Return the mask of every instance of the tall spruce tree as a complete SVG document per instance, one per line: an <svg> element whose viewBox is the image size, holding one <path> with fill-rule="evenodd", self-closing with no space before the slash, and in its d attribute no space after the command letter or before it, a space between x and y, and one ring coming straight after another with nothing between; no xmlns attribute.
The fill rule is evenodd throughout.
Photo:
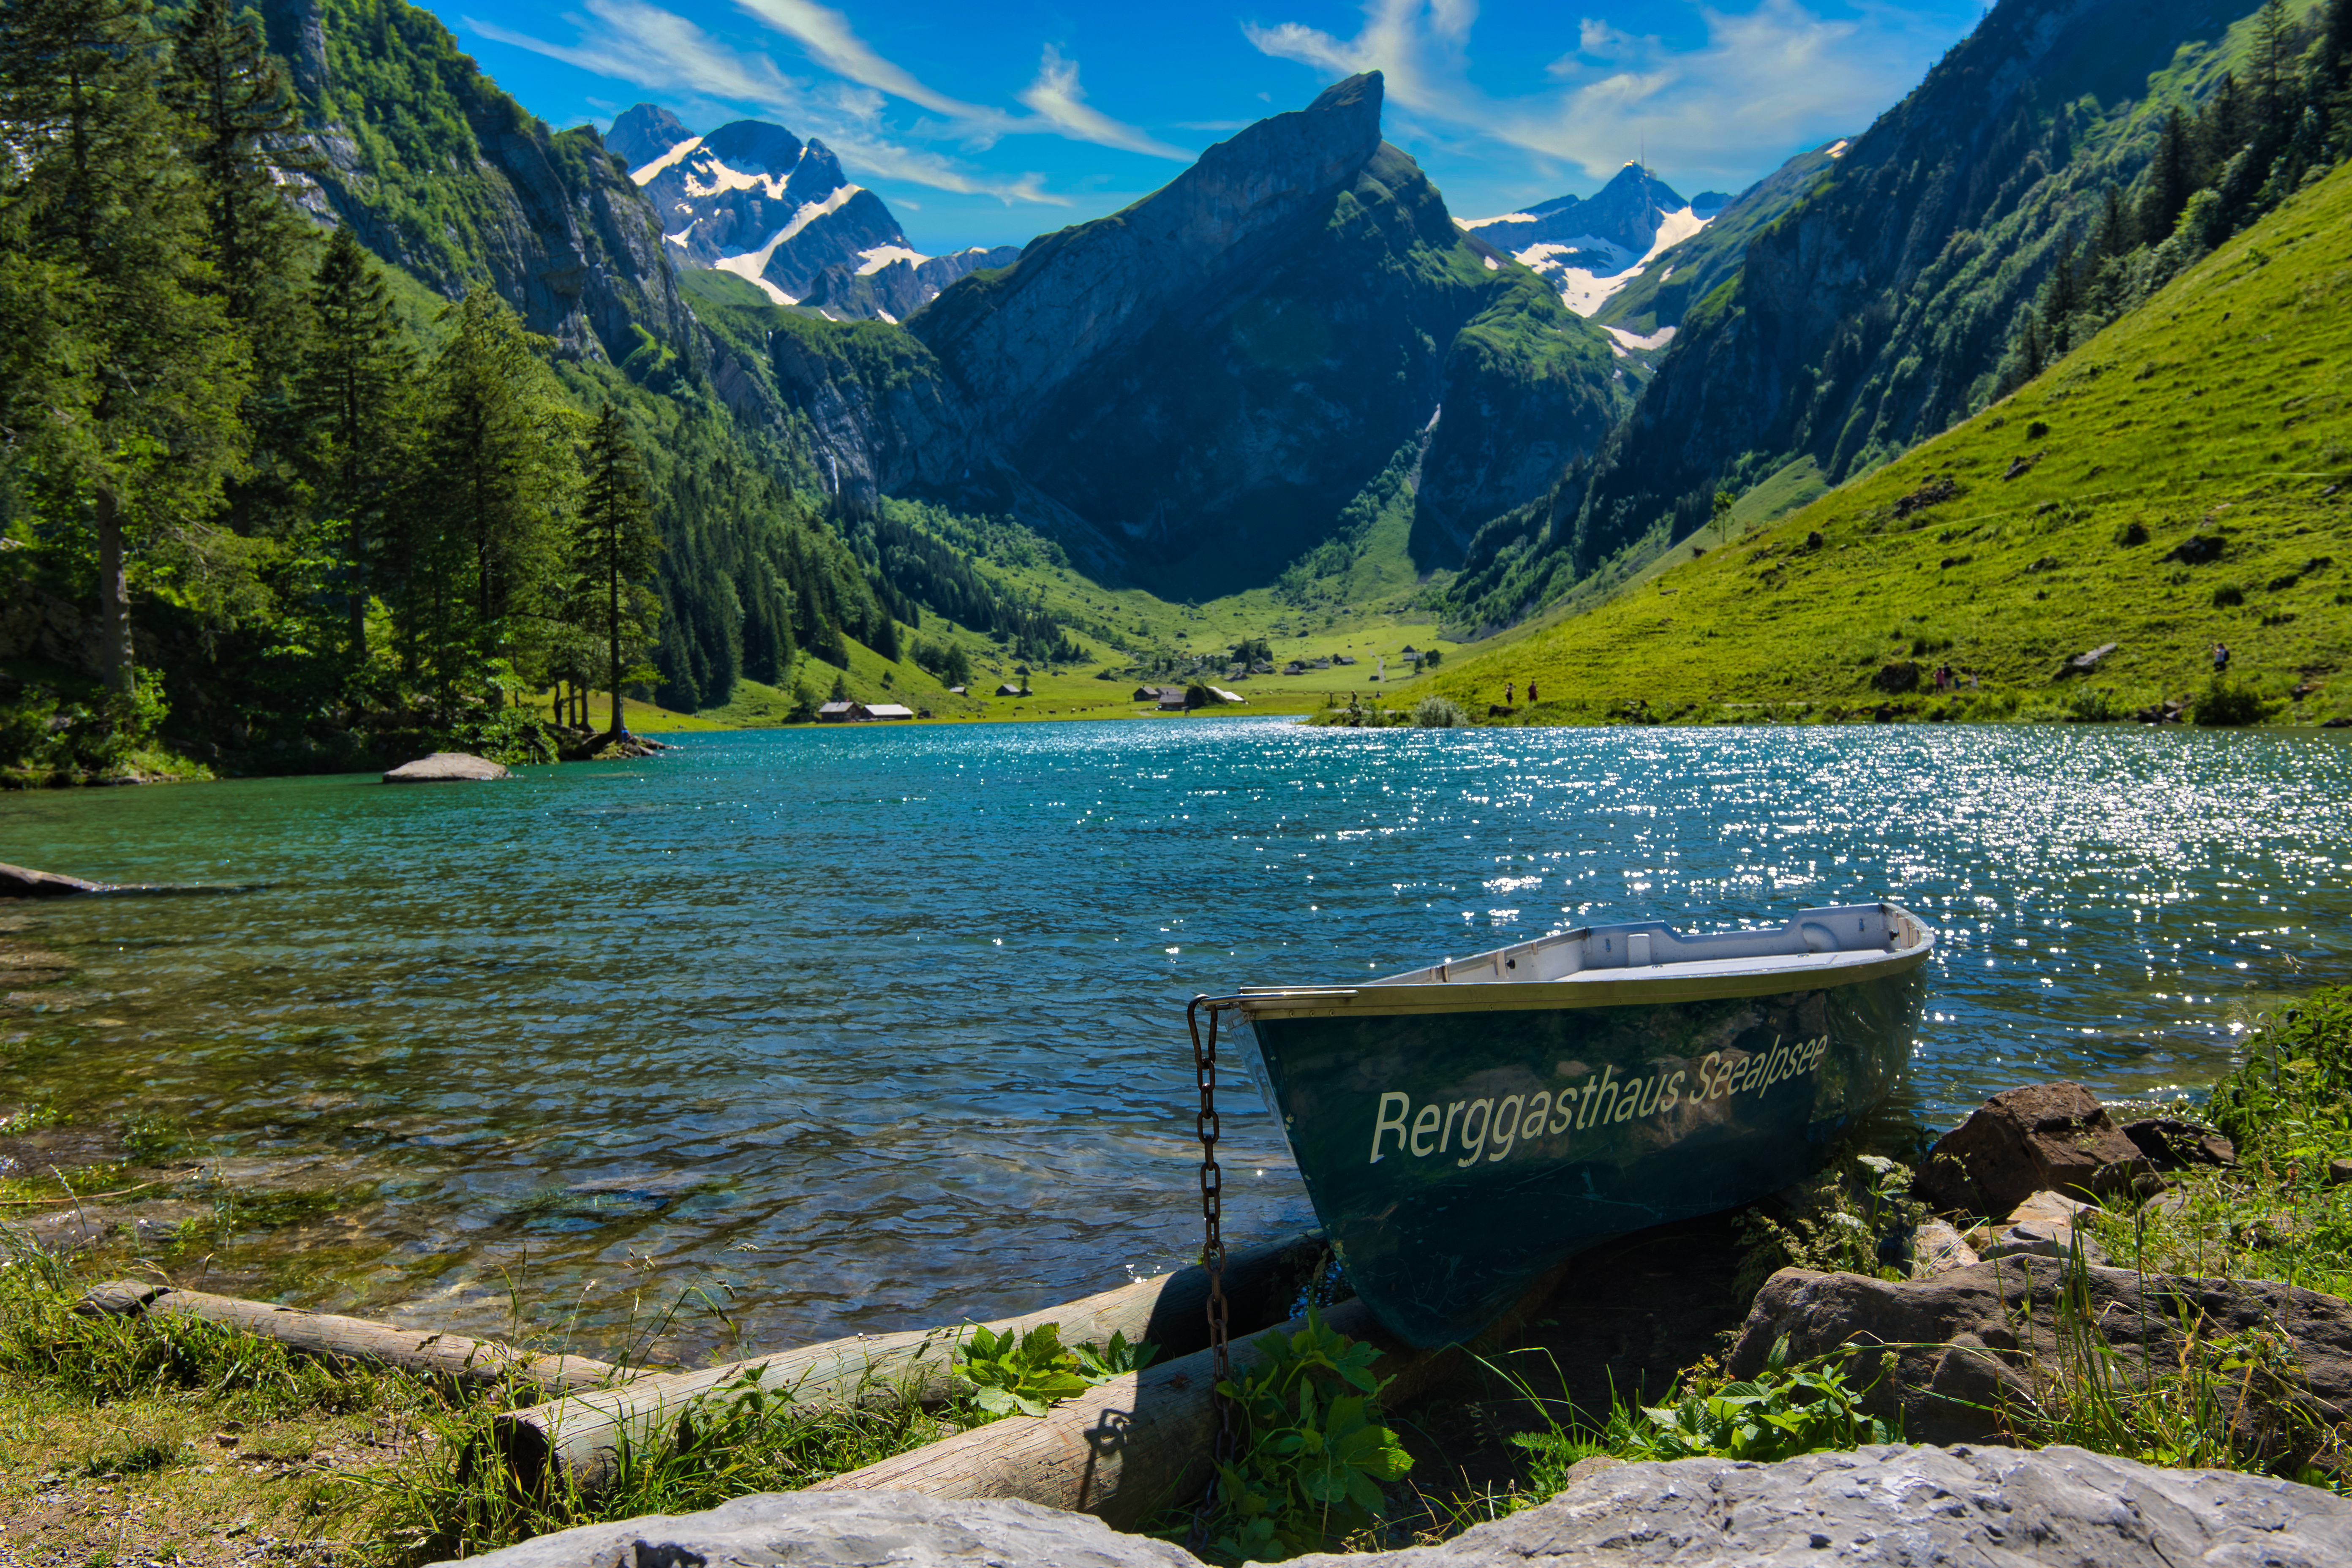
<svg viewBox="0 0 2352 1568"><path fill-rule="evenodd" d="M459 687L482 673L485 662L502 658L520 671L551 640L569 538L577 470L574 448L579 419L540 355L550 341L528 332L513 310L487 288L478 288L442 316L454 329L434 363L427 384L424 461L418 466L407 506L417 531L408 602L414 632L426 638L445 710Z"/></svg>
<svg viewBox="0 0 2352 1568"><path fill-rule="evenodd" d="M299 384L299 409L311 435L304 454L325 517L339 523L341 584L352 661L356 668L367 656L366 616L371 595L390 589L384 578L400 571L391 509L407 454L416 356L401 330L382 273L347 227L336 229L328 243L312 283L310 307L314 324Z"/></svg>
<svg viewBox="0 0 2352 1568"><path fill-rule="evenodd" d="M251 379L247 344L219 305L202 250L202 200L157 88L156 47L146 0L11 0L0 28L0 125L7 143L5 203L22 268L42 268L60 288L37 326L79 371L48 382L50 394L75 405L79 419L26 426L24 460L52 524L86 516L94 548L103 678L126 700L137 689L128 574L135 552L165 525L193 597L221 591L205 574L222 563L204 550L206 522L244 456L245 430L236 416Z"/></svg>
<svg viewBox="0 0 2352 1568"><path fill-rule="evenodd" d="M2283 143L2291 133L2300 105L2297 93L2294 22L2284 0L2265 0L2256 16L2253 59L2254 110L2254 139L2266 149Z"/></svg>
<svg viewBox="0 0 2352 1568"><path fill-rule="evenodd" d="M618 740L625 731L624 710L625 646L642 640L650 634L658 601L646 587L659 545L653 525L646 477L640 457L615 407L608 402L600 412L588 443L577 540L577 553L583 593L584 622L605 636L611 695L610 739Z"/></svg>
<svg viewBox="0 0 2352 1568"><path fill-rule="evenodd" d="M236 10L230 0L194 0L173 27L171 63L162 83L165 101L186 121L189 159L203 186L209 258L230 315L241 322L288 319L311 232L288 205L283 189L283 176L314 163L292 141L300 125L294 100L277 61L267 51L255 13Z"/></svg>
<svg viewBox="0 0 2352 1568"><path fill-rule="evenodd" d="M2192 134L2186 113L2176 104L2169 110L2148 163L2137 213L2139 236L2148 244L2158 244L2169 237L2195 186L2192 178Z"/></svg>

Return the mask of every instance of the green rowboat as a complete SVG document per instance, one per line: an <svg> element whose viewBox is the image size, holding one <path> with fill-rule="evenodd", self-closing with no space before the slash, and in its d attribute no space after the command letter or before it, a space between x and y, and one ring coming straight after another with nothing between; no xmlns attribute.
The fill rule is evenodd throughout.
<svg viewBox="0 0 2352 1568"><path fill-rule="evenodd" d="M1249 988L1205 1005L1237 1009L1253 1026L1262 1087L1278 1111L1314 1206L1360 1298L1403 1340L1430 1348L1473 1337L1559 1260L1618 1235L1754 1201L1812 1172L1832 1139L1886 1096L1910 1050L1934 931L1905 909L1882 903L1801 910L1780 928L1685 936L1659 922L1589 927L1353 986Z"/></svg>

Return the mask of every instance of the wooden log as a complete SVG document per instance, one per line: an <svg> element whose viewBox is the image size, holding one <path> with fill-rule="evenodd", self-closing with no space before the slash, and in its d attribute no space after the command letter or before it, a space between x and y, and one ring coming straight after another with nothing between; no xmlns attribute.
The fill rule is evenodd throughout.
<svg viewBox="0 0 2352 1568"><path fill-rule="evenodd" d="M660 1374L499 1415L493 1421L492 1442L518 1484L535 1492L557 1485L593 1493L613 1479L623 1447L646 1454L677 1440L679 1425L701 1400L750 1374L764 1391L788 1394L803 1408L829 1404L890 1400L911 1394L931 1406L945 1403L950 1393L954 1347L969 1333L968 1325L848 1338L687 1373ZM1108 1342L1115 1332L1181 1352L1206 1343L1207 1275L1198 1265L1062 1305L978 1326L1017 1332L1054 1322L1063 1344ZM1318 1234L1307 1233L1231 1255L1224 1278L1234 1323L1255 1325L1277 1320L1286 1312L1290 1292L1325 1245Z"/></svg>
<svg viewBox="0 0 2352 1568"><path fill-rule="evenodd" d="M499 1342L429 1331L408 1330L373 1321L139 1281L114 1281L93 1287L72 1309L79 1316L188 1316L284 1343L297 1352L320 1359L394 1367L487 1387L510 1380L549 1391L569 1392L604 1386L628 1375L624 1368L585 1357L531 1353Z"/></svg>
<svg viewBox="0 0 2352 1568"><path fill-rule="evenodd" d="M1195 1498L1212 1477L1217 1417L1213 1394L1211 1352L1203 1352L1114 1380L1033 1418L1012 1416L815 1484L814 1490L886 1489L913 1491L944 1499L1019 1498L1053 1508L1096 1514L1118 1529L1132 1529L1161 1510ZM1383 1398L1391 1409L1450 1375L1459 1363L1460 1350L1420 1351L1396 1342L1360 1302L1349 1300L1322 1314L1328 1327L1382 1348L1375 1373L1391 1381ZM1564 1263L1548 1275L1488 1331L1495 1338L1514 1333L1550 1295L1571 1266ZM1264 1360L1250 1341L1237 1338L1230 1352L1236 1373Z"/></svg>

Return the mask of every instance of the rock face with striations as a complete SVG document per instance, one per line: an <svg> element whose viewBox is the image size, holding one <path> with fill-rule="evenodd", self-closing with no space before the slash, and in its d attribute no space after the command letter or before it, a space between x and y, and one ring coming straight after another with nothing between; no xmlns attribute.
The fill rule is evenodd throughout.
<svg viewBox="0 0 2352 1568"><path fill-rule="evenodd" d="M2064 1447L2032 1452L1890 1445L1758 1465L1707 1458L1663 1463L1583 1462L1553 1500L1475 1529L1443 1545L1382 1552L1293 1559L1302 1568L1523 1568L1535 1562L1571 1568L1755 1568L1763 1563L2001 1565L2010 1568L2174 1568L2191 1563L2327 1568L2352 1560L2352 1500L2266 1477L2213 1471L2164 1470ZM993 1568L1200 1568L1198 1558L1166 1542L1113 1531L1097 1520L1004 1499L940 1500L916 1493L799 1493L742 1496L705 1512L578 1527L467 1560L467 1568L653 1568L653 1564L792 1564L795 1568L935 1568L983 1563Z"/></svg>
<svg viewBox="0 0 2352 1568"><path fill-rule="evenodd" d="M485 281L566 353L622 363L639 351L638 325L667 343L686 344L696 335L648 207L591 127L553 133L482 75L441 22L425 11L396 3L380 8L326 5L317 0L264 0L263 16L271 49L289 62L306 136L325 167L305 202L318 216L348 226L368 247L451 299ZM400 110L392 113L375 89L397 81Z"/></svg>
<svg viewBox="0 0 2352 1568"><path fill-rule="evenodd" d="M969 434L961 446L911 445L880 430L843 468L883 490L919 485L948 491L974 510L1019 511L1105 574L1191 596L1273 581L1299 554L1352 526L1348 508L1392 469L1411 516L1415 563L1444 564L1485 519L1538 494L1561 465L1596 444L1623 401L1605 338L1566 310L1539 279L1457 230L1437 192L1410 158L1380 140L1381 79L1372 72L1333 86L1305 110L1266 119L1207 151L1190 171L1118 214L1034 239L1012 267L964 279L908 321L908 333L929 353ZM823 393L779 367L779 377L803 405Z"/></svg>

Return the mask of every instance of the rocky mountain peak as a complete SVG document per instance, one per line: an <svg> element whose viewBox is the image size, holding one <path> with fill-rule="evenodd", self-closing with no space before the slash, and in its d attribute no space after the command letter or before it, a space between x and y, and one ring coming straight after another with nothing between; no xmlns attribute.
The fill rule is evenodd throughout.
<svg viewBox="0 0 2352 1568"><path fill-rule="evenodd" d="M1104 350L1143 334L1187 299L1215 289L1295 233L1361 172L1379 149L1383 82L1377 70L1350 78L1327 89L1303 110L1271 116L1205 151L1192 168L1119 213L1039 237L1024 249L1019 263L983 287L966 285L942 296L911 325L961 381L1006 409L1037 409L1041 395Z"/></svg>
<svg viewBox="0 0 2352 1568"><path fill-rule="evenodd" d="M1636 275L1641 267L1663 249L1698 232L1725 205L1722 197L1710 195L1704 212L1641 164L1628 162L1598 193L1586 199L1565 195L1518 212L1468 226L1469 232L1545 276L1577 313L1591 315Z"/></svg>
<svg viewBox="0 0 2352 1568"><path fill-rule="evenodd" d="M793 173L802 159L804 144L788 130L768 122L746 120L730 122L702 138L702 147L719 162L735 170L783 177ZM834 186L844 183L837 162L814 142L806 145L822 153L824 160L830 168Z"/></svg>
<svg viewBox="0 0 2352 1568"><path fill-rule="evenodd" d="M692 139L693 133L668 110L642 102L618 115L604 139L607 149L620 155L633 170L654 161L677 144Z"/></svg>

